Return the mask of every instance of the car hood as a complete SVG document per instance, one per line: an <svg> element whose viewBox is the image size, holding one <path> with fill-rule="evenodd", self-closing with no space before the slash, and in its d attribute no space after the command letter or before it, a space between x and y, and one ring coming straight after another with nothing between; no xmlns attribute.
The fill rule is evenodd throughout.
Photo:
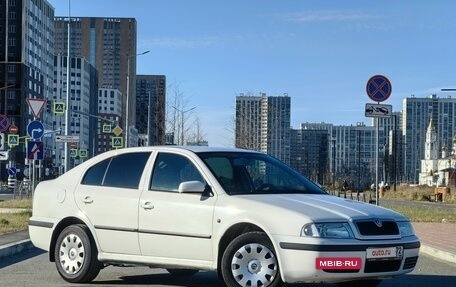
<svg viewBox="0 0 456 287"><path fill-rule="evenodd" d="M372 218L380 219L405 220L409 220L404 216L391 210L379 206L329 195L292 194L264 194L257 195L241 195L239 199L244 202L246 208L251 210L252 206L259 205L259 209L266 210L278 212L283 216L287 213L292 213L301 217L305 217L309 220L314 221L345 221Z"/></svg>

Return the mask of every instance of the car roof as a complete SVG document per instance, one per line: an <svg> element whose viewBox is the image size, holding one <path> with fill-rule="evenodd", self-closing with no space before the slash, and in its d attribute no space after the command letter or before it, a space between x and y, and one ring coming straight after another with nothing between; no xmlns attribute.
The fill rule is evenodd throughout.
<svg viewBox="0 0 456 287"><path fill-rule="evenodd" d="M133 151L154 151L175 150L186 150L191 151L195 153L208 152L256 152L256 151L237 148L223 147L196 146L189 146L169 145L161 145L157 146L135 147L120 149L117 151L123 151L121 150L128 151L126 150Z"/></svg>

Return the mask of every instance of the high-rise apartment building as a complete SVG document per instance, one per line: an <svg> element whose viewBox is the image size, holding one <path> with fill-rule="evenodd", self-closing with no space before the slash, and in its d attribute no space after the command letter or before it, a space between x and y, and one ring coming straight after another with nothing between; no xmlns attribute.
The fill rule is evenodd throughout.
<svg viewBox="0 0 456 287"><path fill-rule="evenodd" d="M332 143L332 160L334 163L334 176L336 181L340 182L346 179L350 181L350 188L359 189L363 190L369 187L375 180L375 173L383 174L384 165L383 162L383 153L379 154L378 170L376 170L376 128L373 126L367 126L362 123L357 123L356 125L346 126L333 126L331 137Z"/></svg>
<svg viewBox="0 0 456 287"><path fill-rule="evenodd" d="M135 18L113 18L91 17L71 17L70 26L70 52L71 56L86 58L99 72L98 84L100 88L111 88L120 90L122 94L122 116L121 120L124 133L126 125L125 123L127 110L127 85L129 90L128 115L129 126L134 125L135 121L135 95L137 48L137 23ZM55 17L55 51L57 55L67 55L68 26L68 17Z"/></svg>
<svg viewBox="0 0 456 287"><path fill-rule="evenodd" d="M300 129L291 129L291 141L290 162L290 166L299 172L312 180L323 184L331 181L329 165L329 147L329 134L328 129L321 128L316 125L310 124L301 124Z"/></svg>
<svg viewBox="0 0 456 287"><path fill-rule="evenodd" d="M376 131L375 126L367 126L362 123L348 126L338 126L327 123L302 123L300 129L292 130L292 136L291 165L304 175L321 184L334 183L338 182L340 184L345 180L350 184L349 188L357 190L368 188L375 181ZM385 168L383 162L383 151L379 157L379 168L380 178L383 179L382 172Z"/></svg>
<svg viewBox="0 0 456 287"><path fill-rule="evenodd" d="M139 146L144 146L161 145L165 144L165 118L166 96L166 77L163 75L137 75L136 80L136 127L138 131Z"/></svg>
<svg viewBox="0 0 456 287"><path fill-rule="evenodd" d="M99 131L97 137L96 154L102 153L112 149L113 130L118 122L122 115L122 93L118 89L106 88L98 88L98 113L99 119L97 122L97 131Z"/></svg>
<svg viewBox="0 0 456 287"><path fill-rule="evenodd" d="M33 116L26 102L26 98L40 99L49 97L53 94L54 70L53 64L54 50L54 10L47 0L12 0L8 1L0 1L0 113L7 117L10 123L18 127L19 136L25 136L27 124L32 120ZM11 149L9 165L14 165L20 171L19 176L23 175L26 151L25 143L21 141L19 145ZM6 161L0 161L0 178L4 181L7 175L5 169ZM47 120L46 115L40 114L40 120L45 124Z"/></svg>
<svg viewBox="0 0 456 287"><path fill-rule="evenodd" d="M403 115L402 128L404 143L404 167L403 172L406 182L418 183L421 164L421 160L425 158L425 148L426 132L431 120L435 128L437 137L436 142L439 151L446 147L447 148L452 147L452 140L456 130L456 99L451 97L445 98L440 98L435 95L425 98L418 98L413 96L403 99Z"/></svg>
<svg viewBox="0 0 456 287"><path fill-rule="evenodd" d="M70 102L69 110L71 111L69 117L69 135L79 136L79 140L74 149L88 151L82 155L80 153L70 157L68 169L97 154L96 148L97 144L94 140L99 132L97 128L97 118L89 116L96 114L98 110L97 105L98 101L97 97L98 83L97 71L86 59L77 57L70 57L70 84L69 88L70 94L69 102ZM48 101L52 101L52 105L57 104L65 105L67 96L67 72L68 58L65 56L55 56L55 84L53 97ZM60 168L59 173L63 172L60 167L64 166L66 142L61 143L57 143L52 157L55 158L54 166ZM66 127L65 113L56 113L52 112L52 130L61 130L61 134L65 133ZM54 106L50 108L54 111Z"/></svg>
<svg viewBox="0 0 456 287"><path fill-rule="evenodd" d="M287 163L290 163L290 134L291 130L290 119L290 106L291 102L290 98L286 93L283 96L271 97L263 93L259 96L245 96L242 94L236 97L235 142L236 147L251 149L267 153Z"/></svg>

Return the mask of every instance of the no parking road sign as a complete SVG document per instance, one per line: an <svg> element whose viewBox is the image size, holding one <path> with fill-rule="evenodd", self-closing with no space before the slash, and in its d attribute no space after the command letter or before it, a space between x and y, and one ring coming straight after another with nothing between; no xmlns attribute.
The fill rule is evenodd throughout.
<svg viewBox="0 0 456 287"><path fill-rule="evenodd" d="M4 132L8 129L9 125L9 121L7 116L2 114L0 114L0 132Z"/></svg>
<svg viewBox="0 0 456 287"><path fill-rule="evenodd" d="M370 99L377 102L381 102L385 100L390 96L392 91L392 87L391 83L385 76L379 75L375 75L368 80L366 87L366 92Z"/></svg>

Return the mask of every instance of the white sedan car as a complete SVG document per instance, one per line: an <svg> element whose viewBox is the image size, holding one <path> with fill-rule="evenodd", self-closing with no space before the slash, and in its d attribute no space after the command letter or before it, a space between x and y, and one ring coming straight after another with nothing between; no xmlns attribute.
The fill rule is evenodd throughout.
<svg viewBox="0 0 456 287"><path fill-rule="evenodd" d="M36 188L33 200L33 214L29 223L30 237L34 245L49 252L49 259L55 262L59 274L68 282L80 283L92 281L104 266L130 264L163 267L176 276L190 276L201 270L215 270L227 286L278 286L285 282L330 282L344 284L358 283L375 285L383 279L411 272L417 263L420 244L409 220L401 214L373 205L331 196L318 186L278 160L265 154L246 150L199 147L160 146L122 149L104 153L81 164L54 180L42 182Z"/></svg>

